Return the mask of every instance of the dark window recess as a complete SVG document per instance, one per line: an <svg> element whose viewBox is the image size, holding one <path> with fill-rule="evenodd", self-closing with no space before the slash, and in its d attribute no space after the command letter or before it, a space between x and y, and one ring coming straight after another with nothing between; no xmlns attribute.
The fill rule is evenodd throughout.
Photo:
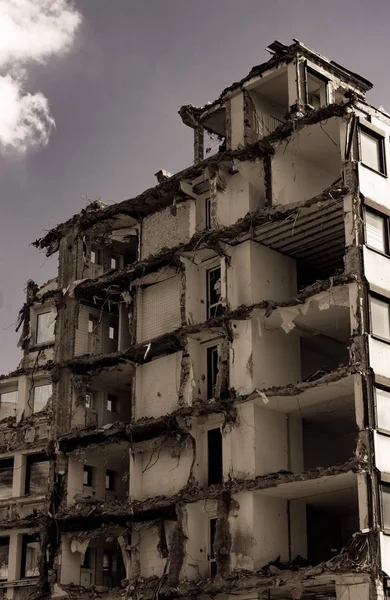
<svg viewBox="0 0 390 600"><path fill-rule="evenodd" d="M216 528L217 520L218 519L214 518L209 520L209 546L210 544L209 552L210 576L213 580L217 573L217 567L214 550L214 546L216 534Z"/></svg>
<svg viewBox="0 0 390 600"><path fill-rule="evenodd" d="M116 472L112 470L106 470L105 483L105 489L110 491L114 491L115 490L115 486Z"/></svg>
<svg viewBox="0 0 390 600"><path fill-rule="evenodd" d="M216 428L208 431L208 485L213 485L222 483L223 473L222 450L222 434L220 429Z"/></svg>
<svg viewBox="0 0 390 600"><path fill-rule="evenodd" d="M210 318L221 315L223 311L221 301L221 267L220 266L207 270L206 274L207 278L206 280L207 296L207 317Z"/></svg>
<svg viewBox="0 0 390 600"><path fill-rule="evenodd" d="M211 229L211 198L209 197L205 199L205 229Z"/></svg>
<svg viewBox="0 0 390 600"><path fill-rule="evenodd" d="M94 569L95 563L95 549L87 548L83 556L82 561L80 566L83 568L90 569Z"/></svg>
<svg viewBox="0 0 390 600"><path fill-rule="evenodd" d="M388 174L386 168L385 152L384 137L378 133L361 125L360 128L360 158L363 165L371 169L384 175Z"/></svg>
<svg viewBox="0 0 390 600"><path fill-rule="evenodd" d="M88 465L84 465L83 476L83 485L91 487L93 484L93 467Z"/></svg>
<svg viewBox="0 0 390 600"><path fill-rule="evenodd" d="M119 406L118 397L114 395L110 394L108 394L107 399L107 411L115 413L119 413Z"/></svg>
<svg viewBox="0 0 390 600"><path fill-rule="evenodd" d="M217 381L218 369L218 346L207 348L207 399L215 398L215 390Z"/></svg>
<svg viewBox="0 0 390 600"><path fill-rule="evenodd" d="M22 548L21 575L22 578L39 577L38 558L40 550L40 539L38 534L31 535L23 535Z"/></svg>
<svg viewBox="0 0 390 600"><path fill-rule="evenodd" d="M308 67L306 67L306 102L310 107L315 108L328 104L328 79L320 73L316 72Z"/></svg>
<svg viewBox="0 0 390 600"><path fill-rule="evenodd" d="M48 489L48 482L50 465L46 455L32 455L27 456L26 469L26 474L25 491L26 495L34 495L46 493Z"/></svg>

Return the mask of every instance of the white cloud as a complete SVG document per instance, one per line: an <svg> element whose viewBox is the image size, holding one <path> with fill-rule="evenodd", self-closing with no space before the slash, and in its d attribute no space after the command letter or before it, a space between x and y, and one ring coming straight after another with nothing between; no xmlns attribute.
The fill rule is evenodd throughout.
<svg viewBox="0 0 390 600"><path fill-rule="evenodd" d="M3 151L12 148L22 152L35 145L43 146L48 143L51 131L56 123L50 113L48 100L41 92L31 93L26 92L27 73L26 68L31 63L43 63L51 57L65 53L71 46L77 29L81 21L81 16L67 0L0 0L0 146Z"/></svg>

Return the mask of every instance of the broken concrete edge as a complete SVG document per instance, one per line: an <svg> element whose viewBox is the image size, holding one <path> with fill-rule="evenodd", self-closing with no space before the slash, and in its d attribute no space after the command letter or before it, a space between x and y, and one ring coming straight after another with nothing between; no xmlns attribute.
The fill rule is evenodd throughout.
<svg viewBox="0 0 390 600"><path fill-rule="evenodd" d="M328 597L334 597L336 584L344 584L344 578L349 575L353 576L355 582L370 582L373 570L377 567L375 563L378 544L375 532L362 533L356 532L348 545L330 560L313 566L300 565L298 561L294 560L284 563L276 561L270 562L256 572L241 570L231 571L224 577L202 580L181 580L179 584L173 588L166 584L160 590L160 597L171 598L207 598L224 597L229 594L236 595L238 591L244 591L248 594L253 593L255 597L265 596L275 588L286 593L286 597L291 597L293 591L316 594L318 585L327 585L329 589ZM159 579L155 576L145 579L141 579L129 586L130 597L134 589L145 600L152 600ZM86 589L85 594L91 593Z"/></svg>
<svg viewBox="0 0 390 600"><path fill-rule="evenodd" d="M133 198L102 208L99 203L93 202L80 212L74 215L67 221L50 230L45 236L34 241L32 245L39 249L47 248L46 255L50 256L58 250L60 240L73 228L77 227L80 233L84 233L91 227L99 222L115 218L118 214L127 215L138 220L172 203L173 196L182 195L180 188L180 180L201 175L205 167L233 161L249 161L259 159L274 153L273 144L287 139L292 135L307 125L315 124L333 117L343 117L356 101L353 97L342 102L329 105L311 110L303 116L296 119L291 119L283 123L272 133L260 140L244 148L225 151L207 158L197 165L193 165L174 175L165 181Z"/></svg>
<svg viewBox="0 0 390 600"><path fill-rule="evenodd" d="M191 406L181 407L171 413L157 417L144 417L129 423L121 422L116 422L111 425L100 428L88 428L78 427L59 437L57 441L59 451L66 453L71 453L77 448L86 446L106 444L114 442L127 441L131 443L136 443L153 439L158 436L170 434L174 435L183 431L179 423L180 419L202 416L219 413L225 414L234 412L239 405L252 400L259 395L270 398L275 396L284 397L299 395L308 390L335 382L361 372L351 363L326 374L315 380L308 382L301 382L279 387L275 386L261 390L257 389L246 395L234 395L222 401L217 402L203 401L194 402Z"/></svg>
<svg viewBox="0 0 390 600"><path fill-rule="evenodd" d="M55 365L54 361L50 360L43 364L32 365L31 367L18 367L17 369L6 374L0 374L0 382L6 380L18 378L19 376L28 375L32 373L36 373L44 371L50 371Z"/></svg>
<svg viewBox="0 0 390 600"><path fill-rule="evenodd" d="M261 77L266 71L275 67L279 68L286 65L292 61L296 55L298 50L304 56L320 66L324 67L335 75L341 79L350 83L351 79L365 92L372 88L373 84L366 79L338 64L323 57L298 41L296 41L289 46L285 46L285 52L281 55L276 54L267 61L253 67L248 74L240 80L223 89L218 98L201 107L190 105L183 105L178 112L184 124L190 127L194 127L198 121L212 110L222 105L223 101L227 99L228 95L238 90L242 90L247 82L256 77Z"/></svg>
<svg viewBox="0 0 390 600"><path fill-rule="evenodd" d="M140 522L154 520L163 516L151 518L151 514L159 515L161 511L171 511L171 520L177 520L173 512L178 503L190 504L204 500L216 500L223 498L226 502L227 495L236 494L245 491L254 491L278 487L279 485L328 477L350 472L358 473L364 471L367 465L363 458L355 456L345 463L324 468L319 467L298 473L294 473L282 471L265 475L261 475L254 478L231 479L221 484L203 487L190 485L185 486L178 492L170 497L158 496L144 500L105 502L101 500L86 498L74 505L64 508L57 513L56 518L61 531L74 530L74 521L83 520L82 530L93 529L97 527L97 523L105 523ZM89 522L92 527L88 527Z"/></svg>
<svg viewBox="0 0 390 600"><path fill-rule="evenodd" d="M251 71L245 77L238 81L223 89L221 93L217 99L202 106L186 105L181 106L178 112L184 124L192 128L196 127L203 116L221 105L228 95L230 93L242 88L247 81L257 76L261 76L266 71L274 67L279 67L292 61L296 52L292 51L295 44L289 47L289 51L284 56L275 56L257 66L252 67Z"/></svg>
<svg viewBox="0 0 390 600"><path fill-rule="evenodd" d="M308 299L322 292L357 281L357 276L353 273L332 276L325 280L316 282L305 288L293 298L286 301L278 302L271 300L265 300L249 305L242 305L219 316L209 319L202 323L190 325L183 325L175 330L161 335L153 339L140 342L123 351L119 351L107 354L92 355L88 354L79 356L58 364L59 368L67 368L78 374L92 374L125 363L143 364L166 353L170 354L185 349L185 337L189 335L213 328L222 328L231 321L249 318L254 310L266 310L266 317L279 308L291 307L305 303ZM145 347L149 347L149 351L145 359Z"/></svg>
<svg viewBox="0 0 390 600"><path fill-rule="evenodd" d="M125 269L93 279L85 279L75 287L74 292L78 298L84 291L93 293L94 289L101 291L106 286L117 285L119 289L128 289L130 282L140 277L156 271L165 266L182 253L197 249L205 248L218 242L228 242L243 234L251 232L256 227L285 219L319 203L338 201L345 197L350 191L348 187L339 184L331 186L319 194L309 199L302 201L285 205L276 205L265 207L246 216L236 221L233 225L223 226L218 228L195 233L188 242L176 246L170 249L163 248L160 252L136 263Z"/></svg>

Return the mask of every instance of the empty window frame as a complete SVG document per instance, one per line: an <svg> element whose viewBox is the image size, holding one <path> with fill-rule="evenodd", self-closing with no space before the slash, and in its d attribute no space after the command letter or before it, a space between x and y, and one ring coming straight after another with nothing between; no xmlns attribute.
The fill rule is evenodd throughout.
<svg viewBox="0 0 390 600"><path fill-rule="evenodd" d="M85 395L85 408L88 409L93 409L94 407L94 400L93 393L90 391L88 391Z"/></svg>
<svg viewBox="0 0 390 600"><path fill-rule="evenodd" d="M103 571L107 571L110 572L114 570L113 568L115 560L114 553L112 552L105 551L103 554L103 562L102 567L103 565Z"/></svg>
<svg viewBox="0 0 390 600"><path fill-rule="evenodd" d="M88 465L84 465L83 472L83 485L88 487L92 487L93 485L93 479L94 469L92 466Z"/></svg>
<svg viewBox="0 0 390 600"><path fill-rule="evenodd" d="M386 166L385 151L384 137L380 134L370 128L365 127L364 125L360 125L360 158L363 165L383 175L387 174Z"/></svg>
<svg viewBox="0 0 390 600"><path fill-rule="evenodd" d="M0 499L4 499L12 497L13 479L14 462L13 458L9 459L5 459L0 461Z"/></svg>
<svg viewBox="0 0 390 600"><path fill-rule="evenodd" d="M117 270L117 269L121 268L121 256L116 254L112 254L110 258L110 268L113 269Z"/></svg>
<svg viewBox="0 0 390 600"><path fill-rule="evenodd" d="M112 470L106 470L105 481L105 489L108 491L114 491L116 487L116 472Z"/></svg>
<svg viewBox="0 0 390 600"><path fill-rule="evenodd" d="M205 229L207 230L211 229L211 198L209 197L205 199Z"/></svg>
<svg viewBox="0 0 390 600"><path fill-rule="evenodd" d="M217 565L215 557L214 548L215 539L216 533L217 518L210 518L209 521L209 552L208 556L209 562L209 572L211 579L215 578L217 571Z"/></svg>
<svg viewBox="0 0 390 600"><path fill-rule="evenodd" d="M389 244L389 218L386 216L376 211L366 208L365 211L365 239L366 245L370 248L381 252L387 255L390 255Z"/></svg>
<svg viewBox="0 0 390 600"><path fill-rule="evenodd" d="M371 331L372 335L386 341L390 341L390 302L387 298L383 298L375 295L370 295Z"/></svg>
<svg viewBox="0 0 390 600"><path fill-rule="evenodd" d="M40 550L40 539L38 533L33 535L23 535L22 548L22 552L21 577L24 578L36 577L39 576L38 561L39 554Z"/></svg>
<svg viewBox="0 0 390 600"><path fill-rule="evenodd" d="M207 347L207 399L209 400L215 398L215 391L217 382L218 368L218 346Z"/></svg>
<svg viewBox="0 0 390 600"><path fill-rule="evenodd" d="M214 485L222 483L223 477L222 447L222 434L220 428L216 428L208 431L207 433L208 453L208 485Z"/></svg>
<svg viewBox="0 0 390 600"><path fill-rule="evenodd" d="M212 318L221 315L223 311L221 301L221 267L217 266L207 270L206 273L206 282L207 304L207 318Z"/></svg>
<svg viewBox="0 0 390 600"><path fill-rule="evenodd" d="M95 249L91 249L90 258L90 262L93 264L101 265L102 263L102 251L100 250Z"/></svg>
<svg viewBox="0 0 390 600"><path fill-rule="evenodd" d="M52 393L52 387L51 383L43 385L35 385L33 392L33 412L38 412L44 409L51 397Z"/></svg>
<svg viewBox="0 0 390 600"><path fill-rule="evenodd" d="M118 339L118 324L113 322L110 322L109 325L109 339L112 340L117 341Z"/></svg>
<svg viewBox="0 0 390 600"><path fill-rule="evenodd" d="M36 343L38 344L49 343L54 341L54 334L55 320L56 316L53 311L46 311L48 312L39 313L37 314L36 337Z"/></svg>
<svg viewBox="0 0 390 600"><path fill-rule="evenodd" d="M376 418L376 425L379 430L390 434L390 390L382 387L376 386L375 389Z"/></svg>
<svg viewBox="0 0 390 600"><path fill-rule="evenodd" d="M307 67L306 70L306 102L310 107L315 108L328 104L328 79L315 71Z"/></svg>
<svg viewBox="0 0 390 600"><path fill-rule="evenodd" d="M119 404L118 397L114 395L110 394L108 394L107 399L107 411L115 413L119 413Z"/></svg>
<svg viewBox="0 0 390 600"><path fill-rule="evenodd" d="M0 419L7 418L5 417L15 416L18 397L18 391L9 391L11 392L0 393Z"/></svg>
<svg viewBox="0 0 390 600"><path fill-rule="evenodd" d="M45 409L48 403L48 402L52 395L52 384L46 384L42 385L36 386L33 389L33 413L39 412Z"/></svg>
<svg viewBox="0 0 390 600"><path fill-rule="evenodd" d="M382 528L390 530L390 482L381 481L381 497L382 519Z"/></svg>
<svg viewBox="0 0 390 600"><path fill-rule="evenodd" d="M42 455L28 455L26 458L26 472L25 491L26 495L34 495L43 494L48 491L48 483L50 464L46 455L40 454Z"/></svg>
<svg viewBox="0 0 390 600"><path fill-rule="evenodd" d="M99 323L99 322L98 318L92 315L89 315L88 320L88 333L91 334L97 334L97 330Z"/></svg>
<svg viewBox="0 0 390 600"><path fill-rule="evenodd" d="M9 536L0 537L0 581L4 581L8 579L8 574L9 552Z"/></svg>

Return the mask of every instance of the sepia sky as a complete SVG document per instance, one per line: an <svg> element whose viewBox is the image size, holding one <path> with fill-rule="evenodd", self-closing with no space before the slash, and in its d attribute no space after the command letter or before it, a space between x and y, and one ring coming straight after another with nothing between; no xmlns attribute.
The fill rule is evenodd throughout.
<svg viewBox="0 0 390 600"><path fill-rule="evenodd" d="M0 374L16 368L19 358L14 322L24 301L24 286L29 278L41 283L55 275L57 257L49 259L29 245L32 241L85 206L89 200L98 198L109 203L132 197L156 182L154 173L161 169L175 172L189 165L192 159L192 136L177 114L180 105L189 103L202 105L216 98L223 88L247 74L252 66L270 58L265 46L277 39L289 45L295 37L319 52L372 81L374 88L367 101L390 110L390 84L388 75L390 4L387 0L328 0L322 2L275 0L78 0L72 4L63 0L50 0L50 10L57 10L57 18L45 19L48 0L0 0ZM24 18L18 24L18 11Z"/></svg>

